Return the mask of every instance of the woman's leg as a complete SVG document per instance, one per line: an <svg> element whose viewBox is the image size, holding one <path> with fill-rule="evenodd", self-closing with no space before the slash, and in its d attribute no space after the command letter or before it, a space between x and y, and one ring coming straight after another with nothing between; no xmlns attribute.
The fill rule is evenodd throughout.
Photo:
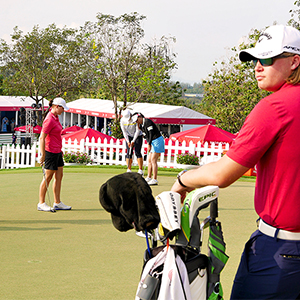
<svg viewBox="0 0 300 300"><path fill-rule="evenodd" d="M148 152L148 173L147 177L150 178L152 177L152 157L153 153L152 152Z"/></svg>
<svg viewBox="0 0 300 300"><path fill-rule="evenodd" d="M63 167L58 167L58 169L54 174L53 190L54 196L54 203L58 204L59 203L61 202L60 198L61 186L63 175Z"/></svg>
<svg viewBox="0 0 300 300"><path fill-rule="evenodd" d="M39 194L39 203L41 204L45 203L45 196L47 191L47 187L49 188L50 183L52 178L55 171L51 170L49 170L45 169L45 176L44 176L42 181L40 185ZM47 182L47 186L46 183L45 178L46 177Z"/></svg>
<svg viewBox="0 0 300 300"><path fill-rule="evenodd" d="M131 170L132 163L132 159L133 149L132 147L129 147L128 143L126 143L126 147L127 151L126 156L127 169L130 170ZM129 136L129 140L130 142L132 141L132 137Z"/></svg>
<svg viewBox="0 0 300 300"><path fill-rule="evenodd" d="M137 159L138 164L139 168L139 170L142 170L143 168L143 158L141 152L142 145L143 141L142 136L140 136L136 139L135 143L134 148Z"/></svg>
<svg viewBox="0 0 300 300"><path fill-rule="evenodd" d="M143 158L141 157L139 158L137 158L137 162L140 170L144 169L143 168Z"/></svg>
<svg viewBox="0 0 300 300"><path fill-rule="evenodd" d="M151 158L151 163L153 175L153 179L157 180L158 166L157 162L160 155L160 153L154 153L156 152L152 153Z"/></svg>

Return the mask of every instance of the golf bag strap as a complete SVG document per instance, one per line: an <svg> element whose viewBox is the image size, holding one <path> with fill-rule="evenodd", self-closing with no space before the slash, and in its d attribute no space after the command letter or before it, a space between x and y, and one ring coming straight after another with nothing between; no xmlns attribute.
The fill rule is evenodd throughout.
<svg viewBox="0 0 300 300"><path fill-rule="evenodd" d="M181 286L184 296L185 300L187 300L187 298L184 286L180 272L179 267L178 269L178 265L175 258L175 263L178 273L180 280Z"/></svg>

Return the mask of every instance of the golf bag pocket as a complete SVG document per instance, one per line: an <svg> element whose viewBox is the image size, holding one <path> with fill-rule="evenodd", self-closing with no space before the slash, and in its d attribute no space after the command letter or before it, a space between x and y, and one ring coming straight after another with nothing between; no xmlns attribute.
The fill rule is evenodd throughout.
<svg viewBox="0 0 300 300"><path fill-rule="evenodd" d="M208 277L207 270L205 269L199 269L199 274L194 279L192 283L190 283L190 289L191 295L193 300L206 300L207 298L207 287Z"/></svg>
<svg viewBox="0 0 300 300"><path fill-rule="evenodd" d="M190 289L192 297L193 300L206 300L207 298L207 284L208 276L207 272L208 262L208 258L205 254L200 254L186 261L185 263L187 270L189 279Z"/></svg>
<svg viewBox="0 0 300 300"><path fill-rule="evenodd" d="M197 276L203 277L203 275L206 271L208 266L208 258L206 255L202 254L198 254L198 255L186 261L185 263L187 270L189 278L189 283L191 284Z"/></svg>
<svg viewBox="0 0 300 300"><path fill-rule="evenodd" d="M148 300L157 299L157 291L159 287L160 279L154 275L155 276L151 276L150 274L148 274L145 279L137 295L137 297L138 297L143 300ZM154 295L154 299L153 297Z"/></svg>

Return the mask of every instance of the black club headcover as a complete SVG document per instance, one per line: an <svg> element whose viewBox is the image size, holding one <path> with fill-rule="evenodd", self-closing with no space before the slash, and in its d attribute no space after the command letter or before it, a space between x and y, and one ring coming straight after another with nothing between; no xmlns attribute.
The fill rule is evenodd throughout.
<svg viewBox="0 0 300 300"><path fill-rule="evenodd" d="M138 231L153 229L157 228L160 221L160 218L151 189L145 180L140 174L132 172L128 172L114 176L101 186L99 193L99 200L104 209L110 213L111 213L112 222L116 229L120 231L127 231L134 228Z"/></svg>

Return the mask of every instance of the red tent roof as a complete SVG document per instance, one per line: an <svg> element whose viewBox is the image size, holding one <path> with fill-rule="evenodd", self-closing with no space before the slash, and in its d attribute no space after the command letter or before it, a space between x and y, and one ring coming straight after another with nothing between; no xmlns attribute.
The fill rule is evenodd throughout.
<svg viewBox="0 0 300 300"><path fill-rule="evenodd" d="M33 127L33 133L41 133L42 127L38 125L37 125ZM26 132L26 126L27 128L26 124L25 126L15 127L14 129L15 131ZM30 125L28 125L28 131L29 133L30 131Z"/></svg>
<svg viewBox="0 0 300 300"><path fill-rule="evenodd" d="M101 140L102 141L106 138L109 143L112 138L115 143L116 141L116 139L108 135L104 134L100 132L90 128L86 128L75 132L66 134L61 137L67 139L65 140L71 139L73 142L76 138L78 142L79 141L83 139L89 138L89 141L91 141L92 137L94 137L96 142L97 141L99 137Z"/></svg>
<svg viewBox="0 0 300 300"><path fill-rule="evenodd" d="M235 139L235 135L228 132L212 125L207 125L205 126L199 127L184 131L175 133L170 135L170 139L174 141L178 140L180 142L186 141L188 144L191 140L194 144L200 141L201 143L210 142L225 142L230 143Z"/></svg>
<svg viewBox="0 0 300 300"><path fill-rule="evenodd" d="M75 126L68 127L62 130L61 133L63 135L71 133L82 130L84 129L78 126L74 125Z"/></svg>

